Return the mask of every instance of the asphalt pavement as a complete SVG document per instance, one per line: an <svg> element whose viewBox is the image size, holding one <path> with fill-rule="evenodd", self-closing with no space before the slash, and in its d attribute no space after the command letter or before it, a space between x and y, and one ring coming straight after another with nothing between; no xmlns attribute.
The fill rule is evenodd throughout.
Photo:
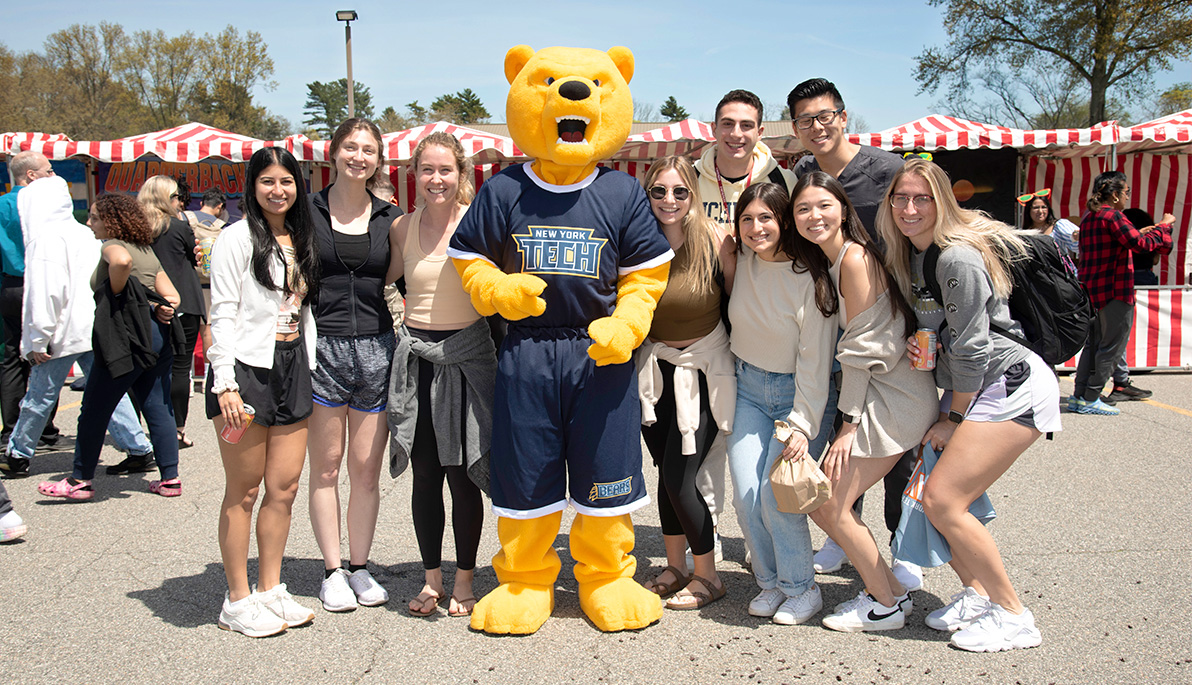
<svg viewBox="0 0 1192 685"><path fill-rule="evenodd" d="M602 634L580 613L567 545L568 513L556 545L564 561L552 618L533 636L495 637L470 631L467 619L447 617L445 605L431 618L410 617L405 606L421 587L423 575L410 516L411 476L393 480L383 472L381 512L371 560L373 573L393 597L389 605L336 615L323 611L317 600L323 565L307 517L305 476L296 505L282 577L298 600L316 610L314 624L259 641L217 629L216 620L226 586L215 533L223 480L214 431L204 418L201 395L192 396L190 434L196 445L180 453L184 495L168 500L146 491L153 474L96 478L96 498L84 503L49 500L36 492L37 481L61 478L70 471L71 448L36 456L30 479L5 481L17 510L30 524L25 539L0 546L0 683L312 682L633 683L755 682L760 683L1192 683L1192 639L1187 626L1192 582L1192 541L1187 518L1192 502L1188 458L1192 435L1192 386L1183 372L1137 375L1135 384L1154 390L1153 401L1124 403L1120 417L1064 415L1064 430L1051 442L1039 440L989 492L999 516L990 526L1018 592L1034 613L1044 640L1039 648L996 654L973 654L950 648L947 636L923 626L923 617L949 600L960 584L947 568L929 570L906 629L876 634L842 634L823 629L817 616L807 625L784 627L747 615L746 604L757 590L744 560L744 541L731 510L719 520L726 559L718 568L728 587L728 597L698 612L667 611L660 622L642 631ZM639 582L666 566L656 508L653 504L635 514ZM818 576L826 607L856 595L862 584L848 565L840 573ZM497 549L495 518L488 514L477 576L477 593L492 590L497 581L488 560ZM57 425L73 437L80 395L64 388ZM864 518L883 540L879 483L869 496ZM455 556L449 527L444 546L446 560ZM101 463L118 462L119 454L107 446ZM646 461L647 481L653 491L657 471ZM816 549L824 536L812 525ZM1071 380L1061 379L1061 391L1071 392ZM444 563L448 583L455 566Z"/></svg>

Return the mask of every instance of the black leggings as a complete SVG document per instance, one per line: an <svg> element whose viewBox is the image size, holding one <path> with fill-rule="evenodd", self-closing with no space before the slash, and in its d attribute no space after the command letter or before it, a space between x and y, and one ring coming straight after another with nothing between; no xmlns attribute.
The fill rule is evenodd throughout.
<svg viewBox="0 0 1192 685"><path fill-rule="evenodd" d="M203 317L192 314L181 314L174 323L181 326L185 337L186 350L184 354L175 356L173 362L170 394L175 416L176 426L180 429L185 427L187 418L194 361L194 351Z"/></svg>
<svg viewBox="0 0 1192 685"><path fill-rule="evenodd" d="M415 435L410 456L413 475L412 510L415 531L424 568L429 570L441 567L442 543L445 527L445 507L443 497L443 482L446 477L452 500L452 520L457 558L457 569L466 571L474 569L484 520L484 505L481 491L468 475L466 466L442 466L439 459L437 442L432 424L430 390L435 366L426 360L418 359L418 414ZM457 331L428 331L409 329L413 337L430 342L440 341Z"/></svg>
<svg viewBox="0 0 1192 685"><path fill-rule="evenodd" d="M700 396L699 423L695 433L696 453L692 455L682 455L682 437L678 428L673 384L674 365L659 359L663 380L663 391L655 407L657 420L653 425L641 427L642 436L654 462L659 468L658 492L657 496L662 530L664 535L685 535L694 555L710 553L714 547L714 526L709 508L696 486L697 474L710 449L717 430L709 405L709 392L705 375L698 371Z"/></svg>

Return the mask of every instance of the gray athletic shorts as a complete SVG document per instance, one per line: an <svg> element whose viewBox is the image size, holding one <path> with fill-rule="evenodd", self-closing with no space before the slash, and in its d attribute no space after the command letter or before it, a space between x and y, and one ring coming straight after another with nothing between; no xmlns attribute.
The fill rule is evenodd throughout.
<svg viewBox="0 0 1192 685"><path fill-rule="evenodd" d="M340 337L318 335L316 343L316 367L312 375L313 402L326 407L340 407L346 405L351 409L371 413L383 412L386 408L390 365L395 347L395 337L392 330L373 336Z"/></svg>
<svg viewBox="0 0 1192 685"><path fill-rule="evenodd" d="M1030 354L1027 359L1009 367L1004 374L976 395L966 414L966 420L985 422L1013 421L1044 433L1061 431L1058 384L1052 368L1035 354ZM950 405L949 397L944 399L943 408Z"/></svg>

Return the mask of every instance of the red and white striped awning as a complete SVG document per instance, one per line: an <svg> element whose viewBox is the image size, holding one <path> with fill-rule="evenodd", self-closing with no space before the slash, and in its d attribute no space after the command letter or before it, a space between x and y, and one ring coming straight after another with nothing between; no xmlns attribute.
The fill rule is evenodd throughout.
<svg viewBox="0 0 1192 685"><path fill-rule="evenodd" d="M472 158L474 165L527 159L510 138L444 122L437 122L401 131L384 134L383 139L387 164L399 165L412 159L414 150L420 140L431 133L437 131L450 133L460 141L466 155ZM292 151L300 162L330 162L330 141L315 141L301 135L294 135L278 142Z"/></svg>
<svg viewBox="0 0 1192 685"><path fill-rule="evenodd" d="M707 145L714 141L712 125L691 118L683 121L629 136L623 146L612 158L616 160L652 160L671 155L684 155L695 156Z"/></svg>
<svg viewBox="0 0 1192 685"><path fill-rule="evenodd" d="M130 162L142 156L151 154L169 162L192 163L211 157L219 157L237 162L247 161L255 151L273 143L221 130L199 123L189 123L177 127L110 141L73 141L63 135L49 136L42 134L14 134L6 149L10 155L25 149L37 150L52 160L62 160L77 156L84 156L108 163ZM20 139L20 136L40 136L42 138Z"/></svg>
<svg viewBox="0 0 1192 685"><path fill-rule="evenodd" d="M1192 109L1190 109L1134 126L1121 129L1119 138L1118 151L1122 153L1138 151L1155 152L1174 152L1187 153L1192 151Z"/></svg>
<svg viewBox="0 0 1192 685"><path fill-rule="evenodd" d="M1010 147L1025 151L1103 145L1113 145L1117 139L1117 122L1105 122L1090 128L1068 129L1024 130L986 124L943 115L930 115L900 126L875 133L849 135L850 141L890 150L950 150L984 148L996 149Z"/></svg>
<svg viewBox="0 0 1192 685"><path fill-rule="evenodd" d="M17 133L11 132L0 135L0 152L10 156L26 150L35 149L40 150L43 145L71 140L64 134L49 134L37 132L27 133Z"/></svg>

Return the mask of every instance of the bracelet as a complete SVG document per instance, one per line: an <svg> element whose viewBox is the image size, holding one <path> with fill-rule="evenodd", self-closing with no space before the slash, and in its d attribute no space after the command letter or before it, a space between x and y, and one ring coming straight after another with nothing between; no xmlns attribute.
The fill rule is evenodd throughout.
<svg viewBox="0 0 1192 685"><path fill-rule="evenodd" d="M953 410L948 412L948 420L956 424L961 424L964 420L964 415L959 412Z"/></svg>

